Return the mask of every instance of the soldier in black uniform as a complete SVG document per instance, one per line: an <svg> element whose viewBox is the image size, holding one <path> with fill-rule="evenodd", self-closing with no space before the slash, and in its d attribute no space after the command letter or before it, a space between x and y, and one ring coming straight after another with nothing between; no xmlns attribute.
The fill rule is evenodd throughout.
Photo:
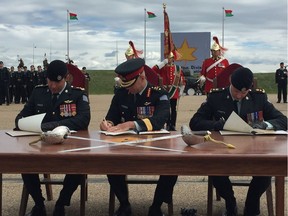
<svg viewBox="0 0 288 216"><path fill-rule="evenodd" d="M35 80L34 82L35 76L35 71L27 70L26 75L26 82L27 98L29 99L35 86ZM31 66L30 67L31 69Z"/></svg>
<svg viewBox="0 0 288 216"><path fill-rule="evenodd" d="M6 101L6 105L8 105L10 104L9 89L10 77L8 69L5 67L2 61L0 61L0 105L5 104Z"/></svg>
<svg viewBox="0 0 288 216"><path fill-rule="evenodd" d="M282 61L280 64L280 68L276 70L275 76L275 80L277 84L278 89L277 102L278 103L282 102L281 101L281 92L283 95L283 102L286 103L287 103L287 70L285 66L284 68L284 64Z"/></svg>
<svg viewBox="0 0 288 216"><path fill-rule="evenodd" d="M104 130L118 132L133 129L137 131L146 131L159 130L163 127L169 116L170 109L170 105L167 92L159 87L154 87L147 82L144 69L145 61L140 58L128 60L119 65L115 70L121 80L121 85L122 87L117 90L113 98L105 120L100 125L101 130ZM173 189L177 180L177 176L160 176L154 196L153 202L149 209L148 216L162 216L161 206L163 202L170 203L172 202ZM120 203L120 206L114 215L117 216L129 216L132 214L128 196L128 188L125 179L125 175L108 175L108 180L114 192Z"/></svg>
<svg viewBox="0 0 288 216"><path fill-rule="evenodd" d="M254 128L281 130L287 130L287 117L285 116L272 105L268 100L264 90L260 89L253 91L250 90L253 82L253 73L248 68L240 67L233 72L231 78L231 83L229 87L221 89L212 89L210 94L208 94L207 101L202 104L190 121L190 128L193 130L222 130L226 119L228 118L234 110L240 117ZM271 176L253 176L248 192L245 203L244 216L255 216L260 214L260 196L264 193L271 183ZM237 206L229 176L212 176L213 184L219 193L219 195L225 199L226 205L226 215L231 216L237 215Z"/></svg>
<svg viewBox="0 0 288 216"><path fill-rule="evenodd" d="M27 99L26 97L25 80L25 75L20 66L18 66L16 72L14 72L13 81L14 88L15 104L19 104L20 102L20 100L23 104L26 103Z"/></svg>
<svg viewBox="0 0 288 216"><path fill-rule="evenodd" d="M48 68L48 76L47 80L48 84L35 87L28 102L17 116L15 120L16 128L18 128L17 124L20 118L42 113L46 113L41 125L43 131L53 130L56 126L66 126L71 130L87 130L90 120L90 108L87 97L83 89L71 87L65 80L67 69L66 64L62 61L56 60L51 62ZM36 216L45 216L46 212L44 204L44 199L42 195L38 174L22 174L22 176L25 186L35 202L35 205L29 215ZM63 188L57 201L55 207L53 214L54 216L65 215L65 211L64 206L69 206L71 197L73 193L77 188L84 176L80 175L67 174L65 177Z"/></svg>

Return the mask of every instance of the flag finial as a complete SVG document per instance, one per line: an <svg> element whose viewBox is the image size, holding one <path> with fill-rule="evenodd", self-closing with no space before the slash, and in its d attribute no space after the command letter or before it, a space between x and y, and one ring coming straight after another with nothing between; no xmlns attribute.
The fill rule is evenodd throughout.
<svg viewBox="0 0 288 216"><path fill-rule="evenodd" d="M163 8L165 11L166 7L166 3L163 3Z"/></svg>

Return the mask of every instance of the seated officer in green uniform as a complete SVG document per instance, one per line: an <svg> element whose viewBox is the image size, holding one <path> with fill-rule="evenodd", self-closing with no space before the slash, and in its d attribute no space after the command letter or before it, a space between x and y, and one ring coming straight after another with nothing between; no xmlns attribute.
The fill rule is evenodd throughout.
<svg viewBox="0 0 288 216"><path fill-rule="evenodd" d="M167 92L159 87L153 87L146 79L144 67L146 62L140 58L135 59L131 59L119 65L115 70L121 80L121 88L117 90L113 98L105 120L99 124L102 131L103 130L118 132L132 129L138 131L149 131L162 129L169 116L170 109L170 105ZM172 202L173 189L177 180L177 176L160 176L154 196L153 202L149 209L148 216L162 216L161 206L163 202L170 203ZM114 192L120 203L120 206L114 215L117 216L128 216L132 215L128 195L128 188L125 181L126 177L125 175L108 175L108 180Z"/></svg>
<svg viewBox="0 0 288 216"><path fill-rule="evenodd" d="M17 116L15 120L16 128L18 128L18 122L20 118L42 113L46 113L41 125L43 131L53 130L56 126L66 126L71 130L87 130L90 120L90 106L85 91L80 88L75 88L69 85L65 80L67 72L67 68L65 63L59 60L54 60L49 65L47 71L47 85L40 85L35 87L28 102ZM23 181L25 186L35 203L35 205L32 210L28 215L35 216L46 216L46 212L40 184L39 175L37 174L22 174ZM55 216L60 216L65 215L65 211L64 206L69 206L71 197L73 193L77 188L84 176L82 175L66 174L64 181L63 188L60 193L60 195L56 203L53 214Z"/></svg>
<svg viewBox="0 0 288 216"><path fill-rule="evenodd" d="M211 90L207 97L207 101L203 103L198 110L190 120L190 128L193 130L222 130L225 122L234 110L240 117L254 128L277 130L287 130L287 118L269 102L263 89L251 90L253 82L253 73L247 68L241 66L233 71L231 77L230 86L226 88L216 89L211 89ZM248 191L245 203L244 216L255 216L260 214L260 198L267 189L271 183L271 176L253 176ZM213 184L221 197L225 200L226 208L225 216L237 216L237 209L236 200L232 186L228 176L213 176L212 178Z"/></svg>

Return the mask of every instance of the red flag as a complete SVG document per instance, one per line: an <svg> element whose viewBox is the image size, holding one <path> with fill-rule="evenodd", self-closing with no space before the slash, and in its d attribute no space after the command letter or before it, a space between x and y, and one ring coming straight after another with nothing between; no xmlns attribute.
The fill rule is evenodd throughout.
<svg viewBox="0 0 288 216"><path fill-rule="evenodd" d="M181 58L181 54L177 51L176 45L175 47L172 36L170 29L169 19L168 15L165 10L165 7L164 10L164 58L168 58L169 54L172 52L174 56L174 59L177 60Z"/></svg>

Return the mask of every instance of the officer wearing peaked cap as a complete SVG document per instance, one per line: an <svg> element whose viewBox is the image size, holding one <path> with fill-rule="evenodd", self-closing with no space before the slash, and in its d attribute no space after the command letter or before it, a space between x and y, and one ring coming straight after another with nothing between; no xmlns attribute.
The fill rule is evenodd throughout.
<svg viewBox="0 0 288 216"><path fill-rule="evenodd" d="M63 61L55 60L50 63L47 70L47 85L41 85L35 87L28 102L16 117L15 121L16 129L20 118L42 113L46 113L41 125L43 131L53 130L56 126L66 126L71 130L87 130L90 120L90 108L87 96L83 90L79 88L75 88L69 85L65 80L67 69L66 65ZM44 199L42 195L40 183L38 174L22 174L22 178L25 186L34 201L35 205L32 210L28 215L35 216L46 216L46 212L44 204ZM64 206L69 206L71 197L73 193L84 178L84 175L78 175L66 174L64 181L63 188L56 203L53 215L65 215L65 211Z"/></svg>
<svg viewBox="0 0 288 216"><path fill-rule="evenodd" d="M170 106L167 92L159 87L155 87L148 83L145 76L145 60L138 58L134 59L128 60L118 66L115 70L121 81L122 88L116 91L105 119L100 125L100 129L112 132L119 132L132 129L139 132L144 131L150 131L162 129L169 116L169 112ZM154 200L149 210L148 216L162 216L161 206L163 202L171 203L172 201L173 188L177 180L177 176L160 176L154 196ZM128 194L128 188L125 179L126 179L125 175L108 175L109 182L121 205L114 215L119 216L129 216L132 214Z"/></svg>
<svg viewBox="0 0 288 216"><path fill-rule="evenodd" d="M225 122L233 111L234 111L246 122L254 128L281 130L287 130L287 117L285 116L273 106L273 104L269 102L263 89L250 90L253 84L253 74L250 69L240 66L231 74L231 84L226 88L212 90L208 95L207 100L201 106L193 116L190 121L190 128L193 130L222 130ZM269 186L271 183L271 176L266 177L253 176L246 198L245 205L244 216L255 216L260 214L260 198ZM212 177L213 184L226 203L226 215L232 216L237 215L237 207L232 186L228 176L214 176Z"/></svg>

